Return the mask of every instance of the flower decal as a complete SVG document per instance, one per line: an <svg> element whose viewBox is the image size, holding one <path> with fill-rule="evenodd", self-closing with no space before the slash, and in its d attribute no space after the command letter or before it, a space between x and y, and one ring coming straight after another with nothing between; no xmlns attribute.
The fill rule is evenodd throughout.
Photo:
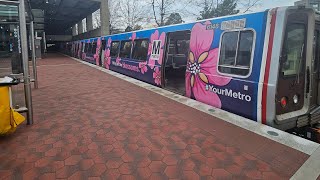
<svg viewBox="0 0 320 180"><path fill-rule="evenodd" d="M121 58L119 57L116 58L116 63L119 64L120 64L121 60Z"/></svg>
<svg viewBox="0 0 320 180"><path fill-rule="evenodd" d="M160 72L159 67L157 67L154 69L153 76L155 84L160 85L161 85L161 70Z"/></svg>
<svg viewBox="0 0 320 180"><path fill-rule="evenodd" d="M100 56L99 56L101 48L101 38L98 38L97 43L96 53L94 54L94 58L96 62L96 66L97 64L99 67L100 63Z"/></svg>
<svg viewBox="0 0 320 180"><path fill-rule="evenodd" d="M140 62L139 64L139 68L142 70L140 70L142 74L143 74L148 71L147 62Z"/></svg>
<svg viewBox="0 0 320 180"><path fill-rule="evenodd" d="M111 59L110 55L111 41L112 41L110 37L109 36L108 41L106 47L104 58L104 62L105 66L106 69L110 69Z"/></svg>
<svg viewBox="0 0 320 180"><path fill-rule="evenodd" d="M108 48L105 52L104 62L105 66L106 69L110 69L111 60L110 53L110 49Z"/></svg>
<svg viewBox="0 0 320 180"><path fill-rule="evenodd" d="M188 59L186 75L186 94L189 98L193 95L196 100L209 104L218 108L221 108L221 101L218 95L214 93L206 91L206 85L209 84L220 86L227 85L231 80L231 78L218 76L216 64L217 64L218 58L219 48L211 49L211 45L213 41L214 35L214 30L207 30L206 26L212 24L208 21L203 24L199 23L195 24L193 28L191 33L190 46L190 51Z"/></svg>
<svg viewBox="0 0 320 180"><path fill-rule="evenodd" d="M159 35L159 31L157 30L151 35L148 49L148 55L150 56L148 64L152 70L155 66L155 62L157 61L160 66L162 64L162 60L164 48L165 40L165 34L164 32ZM160 52L159 60L155 59L153 59L150 55L152 51L152 45L155 40L159 40L161 41L161 45Z"/></svg>
<svg viewBox="0 0 320 180"><path fill-rule="evenodd" d="M137 33L133 32L131 37L129 38L133 41L132 42L136 39L136 34Z"/></svg>

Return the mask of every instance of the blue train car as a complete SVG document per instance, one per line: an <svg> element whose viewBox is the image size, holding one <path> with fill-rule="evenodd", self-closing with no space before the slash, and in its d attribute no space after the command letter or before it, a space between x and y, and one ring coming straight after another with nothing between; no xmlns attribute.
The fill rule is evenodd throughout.
<svg viewBox="0 0 320 180"><path fill-rule="evenodd" d="M228 17L200 22L166 27L116 35L108 37L103 37L108 41L104 63L106 68L113 70L155 85L160 86L222 109L233 112L252 119L257 119L257 112L255 107L257 106L257 95L259 78L261 64L261 60L253 60L256 59L261 59L264 41L264 37L267 12L262 12L247 15ZM239 66L234 65L236 53L239 57L238 62ZM218 62L219 56L224 56L224 60L219 66ZM237 49L237 43L241 41L241 49ZM132 48L133 43L137 46ZM234 44L226 44L232 42L233 40Z"/></svg>
<svg viewBox="0 0 320 180"><path fill-rule="evenodd" d="M82 49L82 59L89 62L175 92L224 110L237 114L255 121L285 130L297 127L307 126L314 127L320 120L320 95L318 99L319 72L318 67L320 56L318 51L320 43L320 32L319 17L312 9L293 7L282 7L255 13L230 16L211 19L190 23L162 27L89 39L77 42L78 49Z"/></svg>

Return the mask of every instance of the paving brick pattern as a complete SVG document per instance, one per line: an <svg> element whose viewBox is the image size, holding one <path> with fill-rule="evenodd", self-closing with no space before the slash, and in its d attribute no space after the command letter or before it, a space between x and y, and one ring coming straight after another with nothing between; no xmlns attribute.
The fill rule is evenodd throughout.
<svg viewBox="0 0 320 180"><path fill-rule="evenodd" d="M290 178L309 156L257 135L161 96L106 74L95 69L59 55L51 54L46 59L39 61L39 79L40 89L33 91L35 125L27 127L23 125L12 136L0 138L0 179L129 179L286 179Z"/></svg>

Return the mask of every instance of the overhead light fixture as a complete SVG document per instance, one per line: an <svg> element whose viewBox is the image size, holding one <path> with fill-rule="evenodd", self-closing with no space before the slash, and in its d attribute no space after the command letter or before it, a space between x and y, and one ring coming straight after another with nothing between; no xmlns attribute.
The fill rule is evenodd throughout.
<svg viewBox="0 0 320 180"><path fill-rule="evenodd" d="M49 2L49 0L46 0L47 5Z"/></svg>

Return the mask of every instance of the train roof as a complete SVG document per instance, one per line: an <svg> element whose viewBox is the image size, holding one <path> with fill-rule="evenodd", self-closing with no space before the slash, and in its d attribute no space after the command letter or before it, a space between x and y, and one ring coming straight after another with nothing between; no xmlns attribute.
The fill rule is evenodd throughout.
<svg viewBox="0 0 320 180"><path fill-rule="evenodd" d="M129 34L137 32L152 30L157 29L161 29L174 26L178 26L182 25L191 24L199 22L202 22L210 20L216 20L230 17L234 17L238 16L254 14L265 12L267 12L273 9L280 8L306 8L303 6L284 6L280 7L276 7L262 11L250 12L241 14L237 14L224 16L211 18L205 19L189 22L177 24L168 25L164 26L151 28L139 30L127 32L120 33L107 35L105 36L101 36L85 39L79 40L75 40L78 41L95 40L101 37L105 38L111 36L118 35ZM316 12L315 10L315 15L316 13L319 17L320 16L320 12ZM73 40L72 42L74 42Z"/></svg>

